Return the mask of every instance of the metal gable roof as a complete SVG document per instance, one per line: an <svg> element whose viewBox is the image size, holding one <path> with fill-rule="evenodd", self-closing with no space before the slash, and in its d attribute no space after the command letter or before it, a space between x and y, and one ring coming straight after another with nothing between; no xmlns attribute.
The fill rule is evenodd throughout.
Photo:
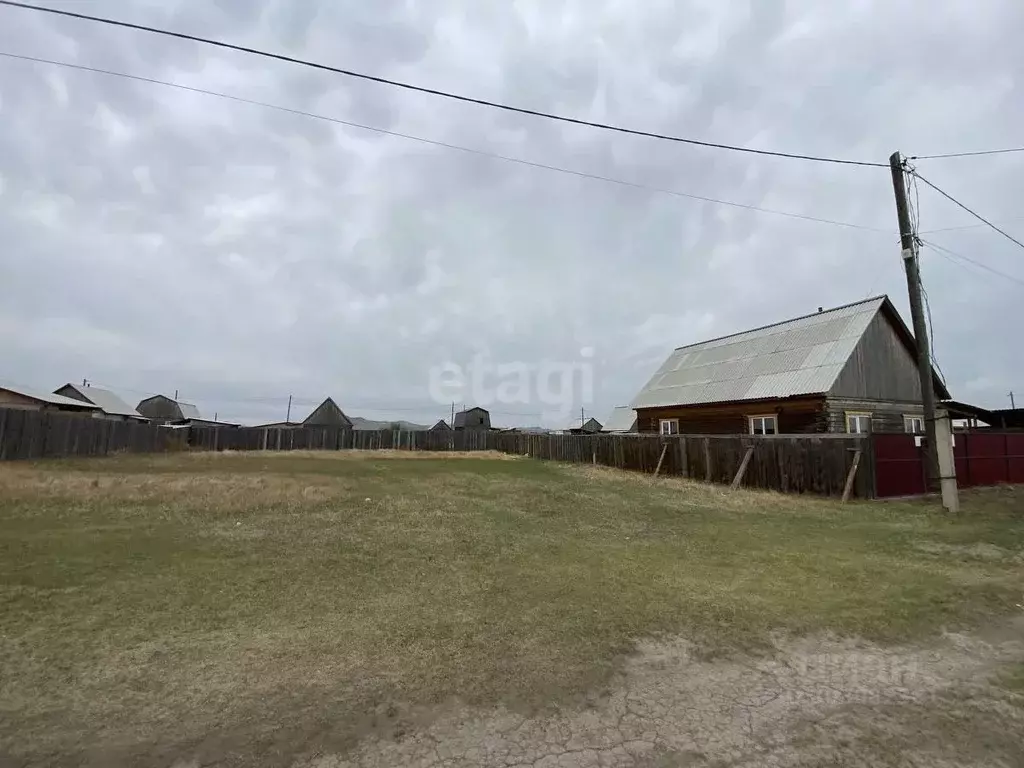
<svg viewBox="0 0 1024 768"><path fill-rule="evenodd" d="M676 349L632 402L633 408L700 404L744 400L767 399L828 392L872 319L887 300L882 296L764 327Z"/></svg>
<svg viewBox="0 0 1024 768"><path fill-rule="evenodd" d="M636 422L636 414L631 406L618 406L613 409L611 415L605 420L603 431L608 432L628 432L633 429Z"/></svg>
<svg viewBox="0 0 1024 768"><path fill-rule="evenodd" d="M105 389L89 386L79 386L70 385L76 391L107 414L127 416L139 419L145 418L136 410L114 393Z"/></svg>
<svg viewBox="0 0 1024 768"><path fill-rule="evenodd" d="M54 405L71 407L75 407L84 410L99 410L98 406L94 404L52 393L46 393L18 386L4 385L0 383L0 389L4 389L34 400Z"/></svg>

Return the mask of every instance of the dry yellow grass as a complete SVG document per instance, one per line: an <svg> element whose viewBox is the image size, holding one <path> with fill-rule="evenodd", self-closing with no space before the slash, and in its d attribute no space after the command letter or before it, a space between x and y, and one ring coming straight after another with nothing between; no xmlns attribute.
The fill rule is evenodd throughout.
<svg viewBox="0 0 1024 768"><path fill-rule="evenodd" d="M965 519L950 522L926 504L839 504L818 499L726 490L694 483L526 460L396 454L188 454L0 466L0 757L42 763L55 754L109 765L132 760L155 764L216 731L220 740L209 750L269 762L308 743L341 748L374 726L391 705L414 711L453 699L534 708L600 686L637 638L682 633L709 654L757 646L778 629L797 634L827 629L890 641L1011 612L1020 601L1023 495L1013 488L970 494Z"/></svg>

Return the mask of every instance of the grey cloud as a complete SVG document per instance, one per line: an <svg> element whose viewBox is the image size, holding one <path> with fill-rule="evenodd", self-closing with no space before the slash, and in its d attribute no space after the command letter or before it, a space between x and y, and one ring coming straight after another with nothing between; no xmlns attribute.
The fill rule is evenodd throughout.
<svg viewBox="0 0 1024 768"><path fill-rule="evenodd" d="M172 89L0 59L0 233L1 379L52 387L83 376L139 392L179 389L211 412L252 420L277 417L290 392L306 403L331 393L353 413L437 420L449 406L428 401L429 367L486 352L496 361L578 360L581 347L596 348L596 415L628 400L671 347L887 291L907 314L895 236L798 221L592 181ZM659 131L787 150L883 160L896 148L912 153L1016 144L1024 112L1018 76L1024 59L1013 39L1024 10L996 4L965 17L960 3L870 3L822 12L818 3L650 4L641 9L602 3L492 5L304 2L121 3L91 3L96 13L201 34L509 103ZM188 84L470 147L659 187L896 230L887 170L823 166L654 142L460 104L191 44L4 8L0 12L0 50L55 57ZM1024 368L995 329L1021 325L1020 286L924 251L938 356L955 394L997 406L1011 387L1024 388ZM1023 188L1018 157L921 163L922 172L995 218L1012 218ZM1024 279L1015 247L982 228L933 236L951 248ZM922 188L922 228L969 224L969 217ZM536 419L506 415L502 423Z"/></svg>

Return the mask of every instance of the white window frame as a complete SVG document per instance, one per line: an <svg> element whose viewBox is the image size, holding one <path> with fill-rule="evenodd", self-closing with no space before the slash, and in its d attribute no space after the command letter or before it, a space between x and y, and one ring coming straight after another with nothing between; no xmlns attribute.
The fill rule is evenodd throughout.
<svg viewBox="0 0 1024 768"><path fill-rule="evenodd" d="M859 411L845 411L846 432L849 434L871 434L872 413ZM851 427L851 419L857 419L859 424L860 419L867 419L867 427L864 431L859 429L855 430Z"/></svg>
<svg viewBox="0 0 1024 768"><path fill-rule="evenodd" d="M679 435L679 419L660 419L659 424L659 434L664 436Z"/></svg>
<svg viewBox="0 0 1024 768"><path fill-rule="evenodd" d="M757 414L748 417L748 426L749 434L758 434L755 430L755 422L761 421L760 425L762 430L761 435L779 435L777 414ZM767 430L767 426L770 421L773 429L770 433Z"/></svg>
<svg viewBox="0 0 1024 768"><path fill-rule="evenodd" d="M909 434L924 434L925 430L924 419L923 415L904 414L904 431ZM913 429L912 426L915 422L920 424L920 429Z"/></svg>

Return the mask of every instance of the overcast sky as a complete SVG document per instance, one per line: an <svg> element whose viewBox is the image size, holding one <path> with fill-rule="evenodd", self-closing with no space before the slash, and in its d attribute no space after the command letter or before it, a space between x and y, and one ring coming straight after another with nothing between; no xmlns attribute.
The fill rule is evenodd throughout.
<svg viewBox="0 0 1024 768"><path fill-rule="evenodd" d="M594 398L573 404L602 419L614 405L628 403L673 347L888 292L909 323L889 170L816 164L678 145L501 112L151 34L0 7L0 52L46 57L199 87L439 141L656 187L886 230L877 232L826 225L609 184L181 90L0 57L0 380L47 389L84 378L111 386L133 401L156 391L198 402L203 415L252 422L284 418L288 394L296 396L295 418L329 394L351 415L432 422L449 412L429 394L430 367L469 364L478 353L497 363L581 363L581 348L594 349ZM337 0L65 0L52 5L210 37L527 108L737 145L885 162L894 149L915 155L1024 145L1024 4L1012 0L808 2L553 0L404 2ZM1013 388L1024 403L1024 358L1020 353L1024 286L925 249L922 267L934 321L936 355L955 398L1006 408ZM1024 153L918 162L921 173L1024 240ZM924 236L1024 281L1024 251L983 227ZM922 186L921 230L975 225L968 215ZM537 424L543 403L492 405L497 424Z"/></svg>

